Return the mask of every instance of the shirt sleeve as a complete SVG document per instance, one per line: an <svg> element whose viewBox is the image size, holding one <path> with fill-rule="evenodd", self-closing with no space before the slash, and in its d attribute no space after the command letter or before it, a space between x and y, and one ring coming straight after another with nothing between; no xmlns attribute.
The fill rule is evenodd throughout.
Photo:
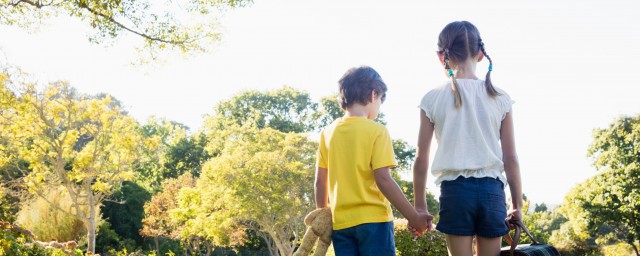
<svg viewBox="0 0 640 256"><path fill-rule="evenodd" d="M513 101L509 95L503 92L502 93L499 97L500 110L502 115L502 119L503 121L506 116L506 114L512 110L512 105L516 102L514 101Z"/></svg>
<svg viewBox="0 0 640 256"><path fill-rule="evenodd" d="M318 145L317 156L317 167L326 169L328 168L327 157L327 151L324 134L323 130L320 135L320 141Z"/></svg>
<svg viewBox="0 0 640 256"><path fill-rule="evenodd" d="M431 122L432 123L434 123L433 118L433 109L434 105L433 103L434 99L434 95L433 91L431 91L423 96L419 105L419 108L425 111L426 115Z"/></svg>
<svg viewBox="0 0 640 256"><path fill-rule="evenodd" d="M387 167L392 168L397 166L395 155L393 149L393 145L387 129L384 127L382 127L379 133L376 137L374 143L371 162L372 170L375 170L380 168Z"/></svg>

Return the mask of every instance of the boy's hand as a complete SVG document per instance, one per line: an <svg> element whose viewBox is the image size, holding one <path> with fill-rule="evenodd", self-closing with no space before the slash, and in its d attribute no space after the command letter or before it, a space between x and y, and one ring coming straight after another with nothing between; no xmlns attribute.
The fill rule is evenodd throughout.
<svg viewBox="0 0 640 256"><path fill-rule="evenodd" d="M432 222L434 217L432 215L425 211L419 211L419 218L416 223L415 223L411 221L409 223L409 227L410 231L414 234L414 239L428 231L432 231L433 227Z"/></svg>

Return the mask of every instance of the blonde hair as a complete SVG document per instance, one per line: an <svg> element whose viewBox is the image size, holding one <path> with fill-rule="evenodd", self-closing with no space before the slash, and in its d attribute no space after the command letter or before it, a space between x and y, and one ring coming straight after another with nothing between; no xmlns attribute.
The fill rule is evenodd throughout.
<svg viewBox="0 0 640 256"><path fill-rule="evenodd" d="M451 80L453 93L455 98L455 104L456 108L460 108L463 104L458 84L454 76L450 63L451 60L455 63L461 63L475 56L481 52L489 61L489 67L485 81L485 87L488 93L491 97L495 97L501 95L492 84L490 76L492 69L492 60L486 51L478 30L473 24L467 21L456 21L448 24L440 33L438 42L439 52L444 56L445 69L447 70Z"/></svg>

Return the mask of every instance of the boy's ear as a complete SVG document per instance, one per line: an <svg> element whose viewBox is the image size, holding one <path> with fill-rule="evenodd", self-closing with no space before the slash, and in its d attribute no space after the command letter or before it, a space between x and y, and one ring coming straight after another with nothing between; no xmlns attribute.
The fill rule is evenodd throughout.
<svg viewBox="0 0 640 256"><path fill-rule="evenodd" d="M375 90L372 90L371 92L370 101L368 102L374 102L376 99L378 95L377 94Z"/></svg>

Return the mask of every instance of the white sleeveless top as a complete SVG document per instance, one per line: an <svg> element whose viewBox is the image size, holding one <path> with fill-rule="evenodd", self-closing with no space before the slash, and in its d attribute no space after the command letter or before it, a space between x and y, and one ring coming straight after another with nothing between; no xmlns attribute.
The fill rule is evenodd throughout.
<svg viewBox="0 0 640 256"><path fill-rule="evenodd" d="M440 185L442 181L453 180L461 176L480 178L486 177L497 178L505 185L507 184L504 174L504 165L502 159L502 151L500 141L500 130L502 121L510 110L513 102L507 93L500 89L496 88L500 95L493 98L487 92L483 80L457 79L458 85L462 99L462 106L459 110L455 108L455 99L450 82L445 85L430 91L423 97L419 106L423 110L434 125L436 138L438 146L431 169L434 176L436 185Z"/></svg>

